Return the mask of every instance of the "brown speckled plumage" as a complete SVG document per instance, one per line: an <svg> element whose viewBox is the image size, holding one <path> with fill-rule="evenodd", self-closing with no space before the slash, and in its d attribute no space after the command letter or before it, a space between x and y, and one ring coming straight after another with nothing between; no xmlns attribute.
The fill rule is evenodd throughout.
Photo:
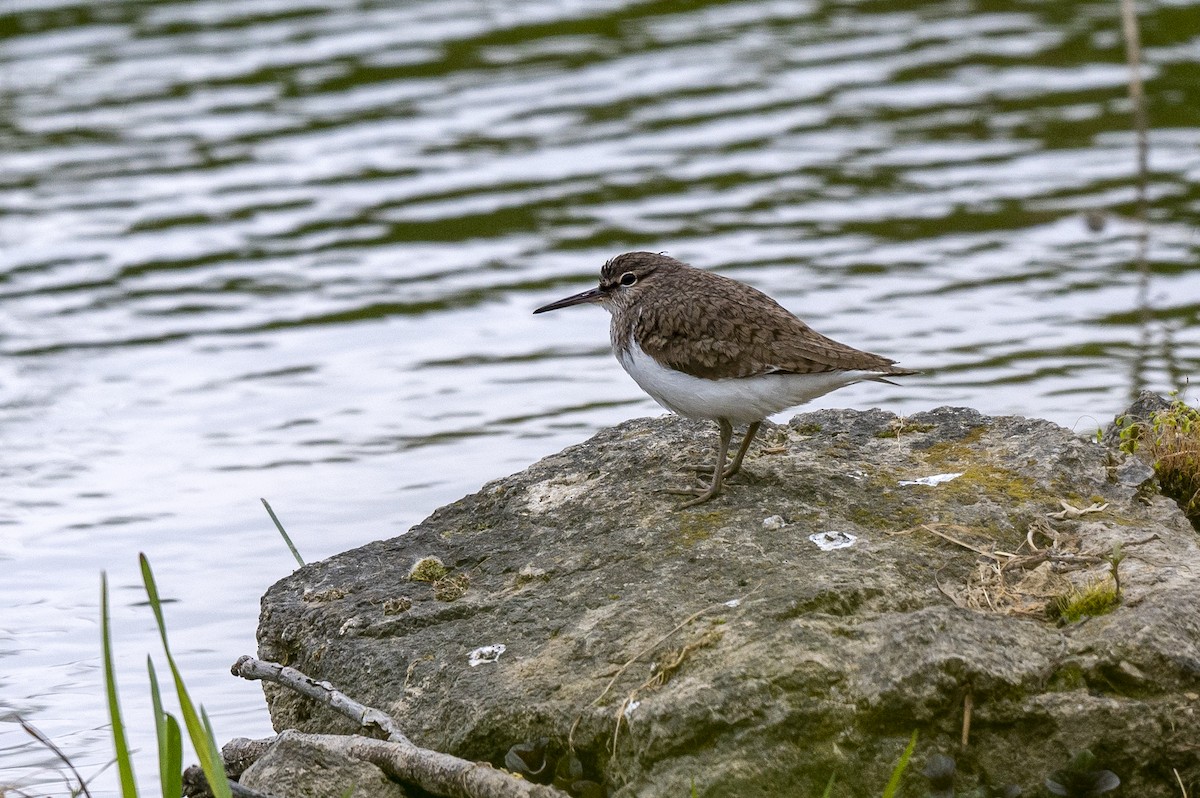
<svg viewBox="0 0 1200 798"><path fill-rule="evenodd" d="M636 251L613 258L602 268L600 286L617 296L622 275L632 272L638 280L624 301L614 301L612 330L614 350L629 346L629 330L645 352L663 365L693 376L710 379L747 377L773 373L807 374L858 369L896 376L915 373L895 366L893 360L844 345L817 332L765 294L733 279L691 267L665 255Z"/></svg>

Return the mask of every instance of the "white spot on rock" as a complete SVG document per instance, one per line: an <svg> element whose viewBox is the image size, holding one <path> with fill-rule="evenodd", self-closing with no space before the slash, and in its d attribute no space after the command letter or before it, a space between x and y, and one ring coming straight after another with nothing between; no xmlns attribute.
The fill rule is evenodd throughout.
<svg viewBox="0 0 1200 798"><path fill-rule="evenodd" d="M623 714L628 719L639 706L640 706L641 702L636 700L629 703L625 708Z"/></svg>
<svg viewBox="0 0 1200 798"><path fill-rule="evenodd" d="M951 481L963 475L962 471L955 473L948 473L938 474L913 480L900 480L898 484L902 486L918 485L933 486Z"/></svg>
<svg viewBox="0 0 1200 798"><path fill-rule="evenodd" d="M857 537L850 533L838 531L825 531L827 532L816 533L809 536L809 540L815 544L823 551L830 551L850 547L856 542Z"/></svg>
<svg viewBox="0 0 1200 798"><path fill-rule="evenodd" d="M774 531L783 528L786 524L785 520L780 515L774 515L764 519L762 523L763 528L770 531Z"/></svg>
<svg viewBox="0 0 1200 798"><path fill-rule="evenodd" d="M478 648L470 652L468 656L468 663L471 667L475 667L481 664L497 662L500 655L506 651L506 646L499 643Z"/></svg>
<svg viewBox="0 0 1200 798"><path fill-rule="evenodd" d="M741 599L734 598L728 601L724 602L724 606L732 608L738 607L741 603Z"/></svg>
<svg viewBox="0 0 1200 798"><path fill-rule="evenodd" d="M572 500L583 497L590 493L592 480L581 474L569 474L528 486L526 490L526 504L529 511L538 514L549 512Z"/></svg>

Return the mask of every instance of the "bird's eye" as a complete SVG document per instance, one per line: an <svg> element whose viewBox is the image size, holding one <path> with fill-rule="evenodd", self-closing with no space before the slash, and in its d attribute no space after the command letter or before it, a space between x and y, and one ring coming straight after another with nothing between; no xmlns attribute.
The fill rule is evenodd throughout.
<svg viewBox="0 0 1200 798"><path fill-rule="evenodd" d="M632 272L625 272L620 279L620 284L627 287L631 286L637 282L637 276Z"/></svg>

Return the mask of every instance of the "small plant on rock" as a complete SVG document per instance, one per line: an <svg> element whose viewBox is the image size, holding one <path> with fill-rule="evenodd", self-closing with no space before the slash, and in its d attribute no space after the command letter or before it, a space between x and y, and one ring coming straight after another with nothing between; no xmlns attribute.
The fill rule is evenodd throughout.
<svg viewBox="0 0 1200 798"><path fill-rule="evenodd" d="M1049 618L1057 621L1061 625L1075 623L1087 617L1095 617L1112 612L1120 603L1120 597L1117 588L1107 581L1091 582L1082 589L1074 588L1067 594L1055 597L1047 606L1046 611Z"/></svg>
<svg viewBox="0 0 1200 798"><path fill-rule="evenodd" d="M1152 463L1164 494L1176 500L1194 526L1200 523L1200 411L1176 399L1167 408L1153 413L1148 420L1122 418L1117 420L1121 449L1128 453L1138 453Z"/></svg>

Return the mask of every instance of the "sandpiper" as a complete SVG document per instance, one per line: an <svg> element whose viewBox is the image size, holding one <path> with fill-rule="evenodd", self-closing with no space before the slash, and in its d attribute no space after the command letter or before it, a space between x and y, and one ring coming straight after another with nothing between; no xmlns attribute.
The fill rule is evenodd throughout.
<svg viewBox="0 0 1200 798"><path fill-rule="evenodd" d="M804 403L839 388L865 380L889 382L886 378L918 373L895 365L893 360L856 349L823 336L765 294L733 279L692 267L666 255L647 252L631 252L614 257L602 267L599 286L537 308L535 314L581 304L599 304L611 313L610 338L615 357L638 385L667 410L689 418L714 420L720 428L720 442L710 484L667 490L672 493L694 496L680 508L701 504L720 494L724 480L736 474L751 443L765 417ZM734 424L749 424L732 462L725 466Z"/></svg>

